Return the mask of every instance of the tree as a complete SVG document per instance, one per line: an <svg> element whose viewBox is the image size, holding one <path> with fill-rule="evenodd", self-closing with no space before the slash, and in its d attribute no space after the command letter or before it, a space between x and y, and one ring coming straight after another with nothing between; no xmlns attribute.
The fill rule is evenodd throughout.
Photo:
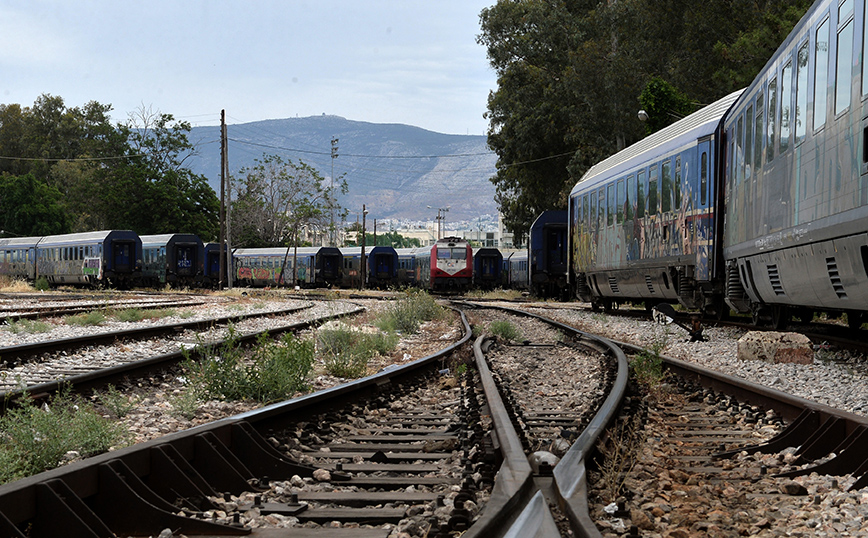
<svg viewBox="0 0 868 538"><path fill-rule="evenodd" d="M324 184L324 178L312 167L301 161L297 163L274 155L264 155L262 159L257 159L255 166L241 170L242 177L238 183L237 192L231 210L233 244L239 246L289 246L298 244L300 232L305 228L322 230L327 228L330 217L330 207L337 207L339 213L344 213L336 202L337 191L345 193L348 188L343 180L333 187Z"/></svg>
<svg viewBox="0 0 868 538"><path fill-rule="evenodd" d="M664 80L658 77L653 77L644 88L639 98L639 104L646 113L648 118L645 122L646 133L651 134L677 121L693 112L694 104L681 92Z"/></svg>
<svg viewBox="0 0 868 538"><path fill-rule="evenodd" d="M37 179L31 174L20 176L0 175L0 229L17 236L38 236L69 233L69 219L61 203L62 195L58 190Z"/></svg>

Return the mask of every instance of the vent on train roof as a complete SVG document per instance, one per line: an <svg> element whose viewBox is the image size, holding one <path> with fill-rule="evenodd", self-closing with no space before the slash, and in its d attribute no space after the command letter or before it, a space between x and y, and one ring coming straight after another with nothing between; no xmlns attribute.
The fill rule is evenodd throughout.
<svg viewBox="0 0 868 538"><path fill-rule="evenodd" d="M619 294L620 292L618 284L616 278L610 276L608 279L609 285L612 292L616 294Z"/></svg>
<svg viewBox="0 0 868 538"><path fill-rule="evenodd" d="M839 299L846 299L847 295L841 280L836 261L834 257L826 258L827 269L831 284L832 284L833 288Z"/></svg>
<svg viewBox="0 0 868 538"><path fill-rule="evenodd" d="M780 275L776 264L772 264L767 266L768 275L770 283L775 294L780 296L786 295L782 286Z"/></svg>
<svg viewBox="0 0 868 538"><path fill-rule="evenodd" d="M651 294L656 294L653 284L652 280L650 276L651 275L645 275L645 279L646 283L648 289Z"/></svg>

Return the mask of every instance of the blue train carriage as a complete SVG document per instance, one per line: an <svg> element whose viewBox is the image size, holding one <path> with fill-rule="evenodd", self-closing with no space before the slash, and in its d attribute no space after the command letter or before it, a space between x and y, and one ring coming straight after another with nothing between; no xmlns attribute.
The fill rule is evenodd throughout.
<svg viewBox="0 0 868 538"><path fill-rule="evenodd" d="M504 258L507 267L506 276L506 287L510 289L521 290L529 290L529 278L528 251L514 251Z"/></svg>
<svg viewBox="0 0 868 538"><path fill-rule="evenodd" d="M205 286L216 287L221 280L220 275L220 244L216 242L211 242L204 245L204 254L205 258L204 267L204 275L203 282ZM223 250L225 256L223 277L222 281L224 284L228 282L229 269L233 266L230 252L227 249L225 244Z"/></svg>
<svg viewBox="0 0 868 538"><path fill-rule="evenodd" d="M735 105L725 122L728 145L726 162L726 229L723 252L726 265L726 301L735 311L752 314L755 322L770 322L782 328L793 315L808 321L815 311L846 312L851 326L859 328L865 320L868 307L868 121L868 67L865 54L868 43L865 2L824 0L815 2Z"/></svg>
<svg viewBox="0 0 868 538"><path fill-rule="evenodd" d="M140 283L142 270L142 241L138 235L128 229L90 232L42 237L37 246L36 278L45 277L51 285L85 285L127 288Z"/></svg>
<svg viewBox="0 0 868 538"><path fill-rule="evenodd" d="M0 275L15 280L35 281L36 277L36 246L42 237L19 237L15 238L0 238Z"/></svg>
<svg viewBox="0 0 868 538"><path fill-rule="evenodd" d="M204 244L200 238L193 234L176 233L172 234L146 235L141 236L142 244L142 278L144 283L151 286L163 286L167 284L178 287L198 287L203 285L205 269L205 251Z"/></svg>
<svg viewBox="0 0 868 538"><path fill-rule="evenodd" d="M375 287L381 289L387 289L398 285L398 275L399 261L396 249L391 246L375 246L369 250L368 258L366 262L368 274L368 283L370 287Z"/></svg>
<svg viewBox="0 0 868 538"><path fill-rule="evenodd" d="M400 248L395 250L398 257L397 284L401 286L415 286L417 282L416 279L416 272L415 253L417 247L411 248Z"/></svg>
<svg viewBox="0 0 868 538"><path fill-rule="evenodd" d="M490 290L503 286L502 278L503 264L503 256L499 249L488 247L474 249L473 254L473 281L475 289Z"/></svg>
<svg viewBox="0 0 868 538"><path fill-rule="evenodd" d="M532 293L536 296L541 298L552 297L564 299L570 299L567 287L568 262L568 212L564 210L549 210L540 214L531 226L529 233L528 249L529 255L529 279Z"/></svg>
<svg viewBox="0 0 868 538"><path fill-rule="evenodd" d="M714 210L718 194L720 171L714 166L721 151L722 119L742 92L737 91L659 131L591 167L570 193L570 263L576 296L596 308L610 309L624 302L643 302L648 309L661 302L678 302L690 309L699 309L710 315L720 315L724 309L719 254L722 213Z"/></svg>

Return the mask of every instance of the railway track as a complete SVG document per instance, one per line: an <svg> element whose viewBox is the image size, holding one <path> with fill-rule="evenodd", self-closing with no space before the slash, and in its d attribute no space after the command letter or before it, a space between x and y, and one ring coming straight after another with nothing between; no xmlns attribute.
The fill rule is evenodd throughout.
<svg viewBox="0 0 868 538"><path fill-rule="evenodd" d="M611 435L605 431L616 417L656 416L687 445L708 437L704 452L666 460L674 477L702 464L709 473L739 465L713 463L721 450L739 449L735 457L747 460L746 482L763 475L761 459L743 457L744 443L766 440L747 427L737 433L730 418L747 412L772 434L774 419L753 409L772 409L791 425L761 449L774 450L778 443L797 443L794 458L827 457L822 465L857 473L860 465L853 456L864 453L865 422L831 409L674 361L666 361L669 370L718 394L731 394L728 400L692 388L685 408L640 411L635 396L626 400L626 356L604 340L556 323L558 343L532 340L521 346L492 345L482 338L475 340L472 359L467 355L468 327L464 339L438 353L364 379L104 455L0 487L0 532L12 536L63 536L156 535L165 528L183 534L280 536L280 528L292 525L292 536L398 536L393 531L415 536L562 536L568 531L577 536L601 536L600 508L588 501L588 467L595 473L602 459L592 457ZM570 349L574 345L602 356L612 372L585 411L554 409L566 403L519 388L539 382L510 369L502 354L517 351L525 361L545 361L538 353ZM539 448L553 447L556 439L569 439L560 458L540 466ZM699 415L725 404L731 410L718 428ZM616 515L633 514L634 507L615 502ZM556 397L557 382L545 386ZM803 464L795 471L812 472Z"/></svg>
<svg viewBox="0 0 868 538"><path fill-rule="evenodd" d="M17 296L6 296L0 303L0 319L13 320L32 319L70 315L98 310L123 309L137 308L142 309L150 309L195 306L204 304L204 300L199 296L180 296L176 294L162 295L158 297L148 295L143 298L138 296L122 298L93 296L89 297L81 296L72 296L51 294L32 298Z"/></svg>
<svg viewBox="0 0 868 538"><path fill-rule="evenodd" d="M127 352L116 355L108 355L92 351L85 353L86 361L72 360L64 351L55 359L8 371L0 383L0 411L4 411L25 393L31 397L45 397L69 386L78 391L96 390L125 379L140 377L152 372L167 368L185 359L187 355L195 358L209 349L215 349L222 345L222 340L209 341L201 344L182 345L172 339L168 345L159 345L157 349L171 349L166 352L143 356L137 352ZM98 334L84 337L43 342L38 344L0 348L0 357L4 358L10 355L76 348L98 342L115 342L121 339L140 338L153 338L155 334L174 334L186 330L212 331L218 323L236 322L244 318L249 319L265 315L274 316L275 323L287 316L286 322L276 323L269 329L238 334L235 338L240 342L253 342L263 333L273 336L290 331L298 331L334 318L359 313L365 310L360 307L348 308L343 311L328 309L303 319L296 319L291 315L308 310L309 306L301 305L277 312L256 312L248 316L231 316L224 319L193 322L185 324L172 324L133 330ZM183 341L196 342L196 338L187 335L183 337Z"/></svg>

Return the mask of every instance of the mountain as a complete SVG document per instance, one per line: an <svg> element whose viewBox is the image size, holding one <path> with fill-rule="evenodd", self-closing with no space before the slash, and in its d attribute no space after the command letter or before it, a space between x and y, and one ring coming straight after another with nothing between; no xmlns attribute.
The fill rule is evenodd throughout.
<svg viewBox="0 0 868 538"><path fill-rule="evenodd" d="M242 168L255 166L254 160L268 154L279 155L286 160L303 161L317 169L326 180L330 181L333 165L335 178L345 176L350 191L339 198L340 204L349 210L348 221L355 221L364 203L369 212L369 218L386 219L433 220L441 208L448 208L447 221L470 220L485 214L496 215L497 209L494 200L495 189L489 178L495 174L496 155L488 149L485 136L442 134L403 124L382 124L354 121L330 115L269 120L239 124L227 125L229 170L237 178ZM201 151L187 162L195 173L205 175L219 196L220 161L219 126L193 127L189 138ZM331 141L337 137L337 158L331 159Z"/></svg>

